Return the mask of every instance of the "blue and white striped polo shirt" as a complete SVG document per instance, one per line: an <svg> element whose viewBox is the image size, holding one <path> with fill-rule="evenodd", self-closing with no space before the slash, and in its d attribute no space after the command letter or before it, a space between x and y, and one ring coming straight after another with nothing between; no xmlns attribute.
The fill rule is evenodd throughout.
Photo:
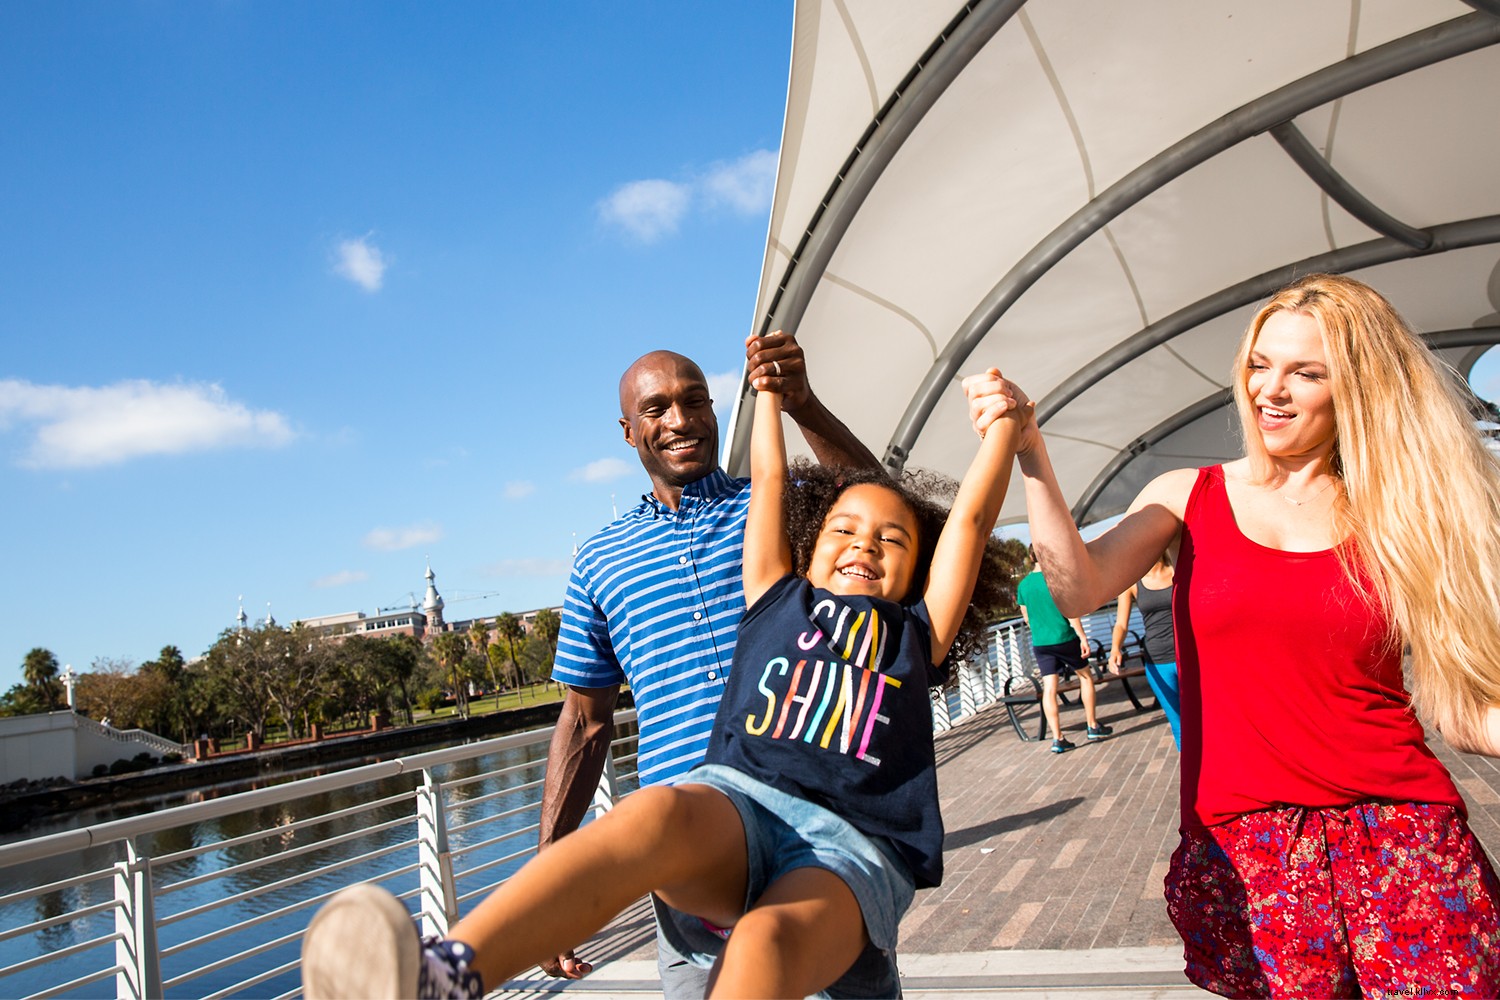
<svg viewBox="0 0 1500 1000"><path fill-rule="evenodd" d="M732 659L738 623L745 609L742 576L743 539L751 483L718 470L684 487L677 512L646 494L641 504L588 540L576 556L563 608L553 679L576 687L607 687L628 680L635 699L641 734L638 764L641 785L665 782L682 774L702 760Z"/></svg>

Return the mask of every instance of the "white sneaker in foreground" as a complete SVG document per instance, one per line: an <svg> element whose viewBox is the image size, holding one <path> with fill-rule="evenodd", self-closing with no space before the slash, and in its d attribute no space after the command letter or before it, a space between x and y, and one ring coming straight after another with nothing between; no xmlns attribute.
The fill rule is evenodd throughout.
<svg viewBox="0 0 1500 1000"><path fill-rule="evenodd" d="M302 980L306 1000L403 1000L407 998L476 998L484 996L479 975L469 970L475 955L466 944L438 939L422 942L406 907L385 889L363 883L337 892L315 915L304 938L302 952Z"/></svg>

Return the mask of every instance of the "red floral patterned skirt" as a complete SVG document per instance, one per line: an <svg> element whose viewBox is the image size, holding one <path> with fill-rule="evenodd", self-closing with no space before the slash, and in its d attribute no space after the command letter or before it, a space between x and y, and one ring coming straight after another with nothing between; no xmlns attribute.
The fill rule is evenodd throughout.
<svg viewBox="0 0 1500 1000"><path fill-rule="evenodd" d="M1217 826L1184 830L1165 884L1169 914L1184 941L1187 976L1200 987L1231 997L1387 997L1500 996L1500 883L1481 846L1456 808L1447 805L1366 803L1344 808L1288 808L1255 812Z"/></svg>

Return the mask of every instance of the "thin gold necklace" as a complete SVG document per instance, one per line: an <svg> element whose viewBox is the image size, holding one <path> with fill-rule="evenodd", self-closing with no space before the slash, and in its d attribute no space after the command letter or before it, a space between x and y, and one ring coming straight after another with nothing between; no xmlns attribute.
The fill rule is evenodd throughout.
<svg viewBox="0 0 1500 1000"><path fill-rule="evenodd" d="M1276 491L1278 496L1287 503L1295 507L1301 507L1310 502L1316 499L1329 489L1337 479L1331 477L1328 482L1313 495L1302 500L1297 500L1281 492L1279 487Z"/></svg>

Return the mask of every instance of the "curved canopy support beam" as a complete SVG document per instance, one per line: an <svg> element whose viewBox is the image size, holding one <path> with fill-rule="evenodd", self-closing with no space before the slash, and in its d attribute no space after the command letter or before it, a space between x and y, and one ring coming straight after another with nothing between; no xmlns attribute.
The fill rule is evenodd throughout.
<svg viewBox="0 0 1500 1000"><path fill-rule="evenodd" d="M1221 408L1232 404L1233 390L1225 387L1180 411L1136 439L1103 468L1073 506L1071 512L1076 523L1080 524L1098 498L1134 460L1174 433ZM1439 331L1420 334L1423 341L1434 350L1500 345L1500 326L1484 326L1473 328Z"/></svg>
<svg viewBox="0 0 1500 1000"><path fill-rule="evenodd" d="M887 167L933 105L989 41L1024 4L1025 0L979 0L965 4L921 57L883 105L841 167L799 241L757 333L764 334L780 329L795 331L838 246L857 213ZM743 383L730 443L731 468L739 456L748 455L750 423Z"/></svg>
<svg viewBox="0 0 1500 1000"><path fill-rule="evenodd" d="M1244 140L1315 107L1392 78L1500 42L1500 22L1483 14L1471 14L1405 36L1313 73L1250 102L1184 138L1126 175L1064 222L1015 264L961 325L920 384L887 447L883 464L898 472L944 390L981 340L1027 289L1088 238L1139 201L1196 166Z"/></svg>
<svg viewBox="0 0 1500 1000"><path fill-rule="evenodd" d="M1042 425L1074 399L1117 369L1149 351L1210 320L1269 295L1302 275L1321 272L1341 273L1417 256L1500 242L1500 214L1436 226L1426 232L1433 238L1429 249L1420 253L1394 238L1382 238L1314 256L1259 274L1204 298L1148 326L1091 361L1047 394L1037 405L1037 421Z"/></svg>
<svg viewBox="0 0 1500 1000"><path fill-rule="evenodd" d="M1227 388L1217 391L1180 411L1139 437L1123 450L1100 472L1074 505L1071 512L1076 523L1080 523L1098 497L1127 466L1151 447L1182 428L1224 406L1232 400L1232 389Z"/></svg>
<svg viewBox="0 0 1500 1000"><path fill-rule="evenodd" d="M1426 250L1431 245L1431 236L1424 231L1401 222L1370 201L1335 170L1291 121L1272 126L1270 133L1299 167L1332 199L1357 219L1375 231L1404 243L1418 251Z"/></svg>

